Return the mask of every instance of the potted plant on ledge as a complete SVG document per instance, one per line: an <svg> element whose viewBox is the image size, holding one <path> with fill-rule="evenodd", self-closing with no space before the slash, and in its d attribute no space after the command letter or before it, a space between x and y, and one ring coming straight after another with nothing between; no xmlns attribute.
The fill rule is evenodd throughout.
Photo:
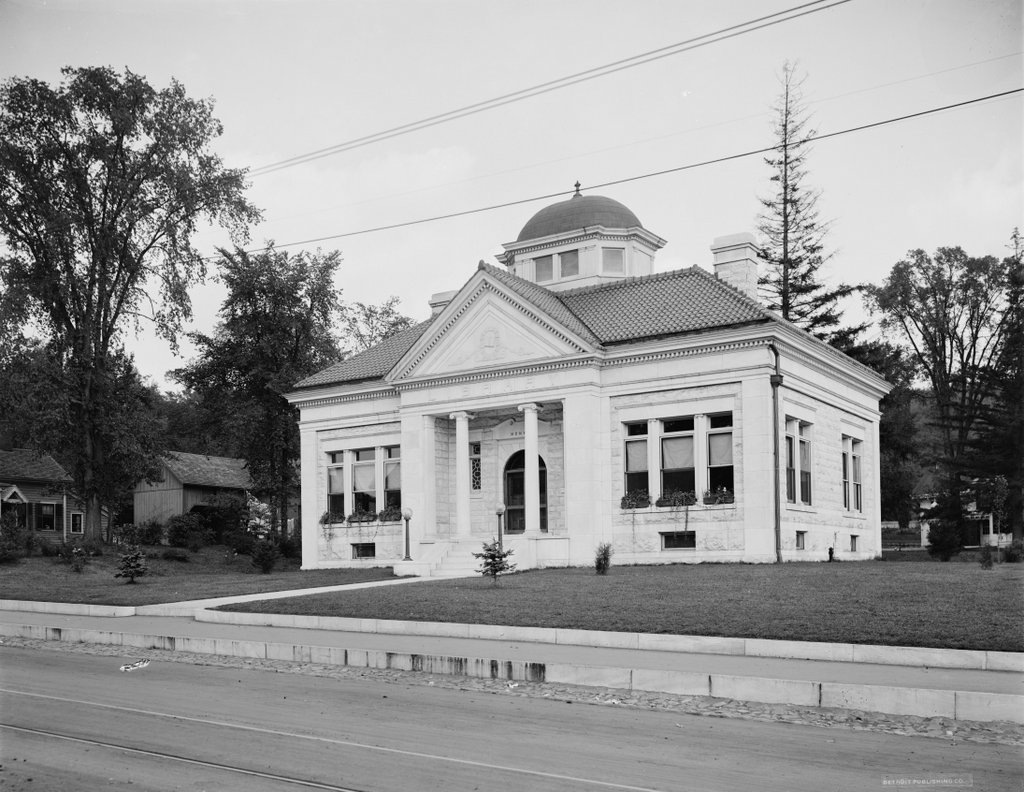
<svg viewBox="0 0 1024 792"><path fill-rule="evenodd" d="M377 520L379 515L375 512L358 509L349 514L346 520L349 523L356 523L373 522Z"/></svg>
<svg viewBox="0 0 1024 792"><path fill-rule="evenodd" d="M620 501L620 508L624 510L634 510L651 506L650 496L647 490L636 489L627 491Z"/></svg>
<svg viewBox="0 0 1024 792"><path fill-rule="evenodd" d="M377 520L382 523L389 522L400 522L402 519L402 511L400 507L392 506L388 506L379 512L377 516Z"/></svg>
<svg viewBox="0 0 1024 792"><path fill-rule="evenodd" d="M735 499L734 492L723 486L720 486L714 490L705 490L703 497L703 501L705 505L722 505L733 504Z"/></svg>
<svg viewBox="0 0 1024 792"><path fill-rule="evenodd" d="M671 490L662 494L655 504L658 507L688 507L697 504L697 499L694 491Z"/></svg>

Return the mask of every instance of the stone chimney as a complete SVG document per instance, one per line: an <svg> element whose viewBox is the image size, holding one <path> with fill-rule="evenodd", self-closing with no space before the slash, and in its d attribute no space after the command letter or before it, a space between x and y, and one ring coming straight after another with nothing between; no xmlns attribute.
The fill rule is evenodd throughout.
<svg viewBox="0 0 1024 792"><path fill-rule="evenodd" d="M753 234L747 233L740 233L716 238L711 245L715 276L753 299L758 300L757 286L759 258Z"/></svg>
<svg viewBox="0 0 1024 792"><path fill-rule="evenodd" d="M429 304L432 312L432 316L436 316L447 306L458 292L457 290L436 293L430 297Z"/></svg>

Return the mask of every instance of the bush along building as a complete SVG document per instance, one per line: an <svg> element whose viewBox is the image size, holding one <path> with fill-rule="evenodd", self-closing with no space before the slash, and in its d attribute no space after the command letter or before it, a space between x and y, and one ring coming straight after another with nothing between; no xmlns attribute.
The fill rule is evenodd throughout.
<svg viewBox="0 0 1024 792"><path fill-rule="evenodd" d="M499 523L519 569L592 563L597 545L611 543L617 563L810 560L873 558L880 553L878 402L890 387L875 373L766 310L757 298L757 257L751 234L719 238L712 244L713 273L698 267L654 274L653 258L666 241L647 230L627 207L608 198L578 192L534 215L495 266L482 263L460 290L433 295L431 318L297 384L288 399L300 408L304 568L394 565L399 574L442 575L468 572L477 566L471 554L497 535Z"/></svg>

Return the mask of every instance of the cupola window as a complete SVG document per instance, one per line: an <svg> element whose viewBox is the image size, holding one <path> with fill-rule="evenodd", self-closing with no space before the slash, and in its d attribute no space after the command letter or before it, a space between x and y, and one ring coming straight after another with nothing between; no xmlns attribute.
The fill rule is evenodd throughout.
<svg viewBox="0 0 1024 792"><path fill-rule="evenodd" d="M575 249L561 252L559 255L560 263L560 275L562 279L579 275L579 251Z"/></svg>
<svg viewBox="0 0 1024 792"><path fill-rule="evenodd" d="M536 282L542 282L551 281L553 278L553 257L550 255L541 257L535 259L535 266Z"/></svg>
<svg viewBox="0 0 1024 792"><path fill-rule="evenodd" d="M604 248L602 251L602 270L604 274L613 274L620 275L624 274L624 248Z"/></svg>

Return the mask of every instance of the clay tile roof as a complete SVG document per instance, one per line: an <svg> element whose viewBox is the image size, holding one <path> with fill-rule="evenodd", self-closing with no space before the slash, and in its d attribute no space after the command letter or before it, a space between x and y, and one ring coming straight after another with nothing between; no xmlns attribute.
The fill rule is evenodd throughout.
<svg viewBox="0 0 1024 792"><path fill-rule="evenodd" d="M386 375L420 337L433 319L415 325L400 332L371 348L335 364L297 383L294 388L307 388L330 384L378 379Z"/></svg>
<svg viewBox="0 0 1024 792"><path fill-rule="evenodd" d="M590 328L604 345L772 320L774 316L756 302L697 266L643 277L632 278L605 285L595 286L561 292L558 296L568 309Z"/></svg>
<svg viewBox="0 0 1024 792"><path fill-rule="evenodd" d="M528 300L548 315L592 344L599 345L600 339L565 303L559 294L491 265L480 263L480 267L509 288Z"/></svg>
<svg viewBox="0 0 1024 792"><path fill-rule="evenodd" d="M11 450L0 450L0 479L9 482L24 480L69 483L71 479L64 469L50 456L30 449L15 449Z"/></svg>
<svg viewBox="0 0 1024 792"><path fill-rule="evenodd" d="M171 452L164 460L167 467L183 484L234 489L251 489L252 483L249 474L245 467L246 461L242 459L210 456L178 452Z"/></svg>

